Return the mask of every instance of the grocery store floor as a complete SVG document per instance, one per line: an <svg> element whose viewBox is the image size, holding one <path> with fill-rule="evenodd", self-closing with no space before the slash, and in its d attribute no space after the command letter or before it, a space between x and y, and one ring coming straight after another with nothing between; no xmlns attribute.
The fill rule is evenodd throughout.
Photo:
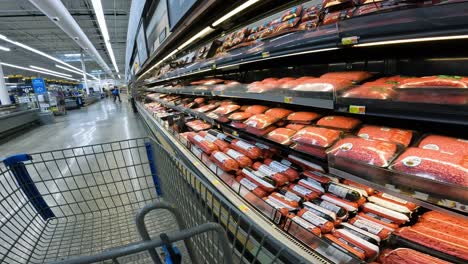
<svg viewBox="0 0 468 264"><path fill-rule="evenodd" d="M96 103L78 110L69 110L65 116L56 116L54 124L44 125L40 126L0 144L0 158L17 153L30 153L86 145L147 136L147 133L143 123L133 111L125 96L122 96L122 103L117 102L115 103L110 99L104 99Z"/></svg>

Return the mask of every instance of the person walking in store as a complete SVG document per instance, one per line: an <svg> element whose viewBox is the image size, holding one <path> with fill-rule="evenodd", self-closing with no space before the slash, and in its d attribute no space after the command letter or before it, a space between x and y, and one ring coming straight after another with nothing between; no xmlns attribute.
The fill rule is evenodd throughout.
<svg viewBox="0 0 468 264"><path fill-rule="evenodd" d="M122 103L120 96L120 92L118 87L116 86L114 86L114 88L112 92L112 93L114 96L114 103L118 97L120 103L121 101Z"/></svg>

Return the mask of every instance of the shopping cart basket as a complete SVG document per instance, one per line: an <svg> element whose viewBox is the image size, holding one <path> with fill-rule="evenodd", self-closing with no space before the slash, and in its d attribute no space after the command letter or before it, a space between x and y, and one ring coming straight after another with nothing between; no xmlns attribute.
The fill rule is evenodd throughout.
<svg viewBox="0 0 468 264"><path fill-rule="evenodd" d="M173 244L181 252L183 263L222 263L229 259L237 263L279 263L286 262L305 263L303 259L282 246L277 240L249 221L238 208L233 206L216 190L169 153L153 139L141 138L31 154L22 154L6 158L0 165L0 263L45 263L70 260L77 261L68 263L153 263L155 254L166 257ZM165 209L148 211L146 206L159 202L168 202L180 211L180 229L173 214ZM223 240L219 233L219 225L228 234L229 251L223 245ZM135 216L139 212L147 217L136 227ZM146 227L147 233L140 236L141 226ZM164 239L159 235L163 233L168 234Z"/></svg>

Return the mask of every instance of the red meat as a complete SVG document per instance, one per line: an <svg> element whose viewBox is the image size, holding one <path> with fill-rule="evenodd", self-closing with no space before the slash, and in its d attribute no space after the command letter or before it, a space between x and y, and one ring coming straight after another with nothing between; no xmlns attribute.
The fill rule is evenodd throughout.
<svg viewBox="0 0 468 264"><path fill-rule="evenodd" d="M432 249L437 250L456 257L466 260L468 260L468 249L466 246L460 245L456 243L439 238L441 237L429 235L424 232L422 232L411 227L404 227L399 229L394 233L397 235L404 238Z"/></svg>
<svg viewBox="0 0 468 264"><path fill-rule="evenodd" d="M274 117L278 119L282 119L287 117L287 116L293 112L293 111L287 109L281 108L271 108L265 112L265 115L270 115L268 116Z"/></svg>
<svg viewBox="0 0 468 264"><path fill-rule="evenodd" d="M230 148L226 149L225 148L224 153L225 153L232 158L238 162L240 167L242 168L252 166L252 160L243 154L233 149L228 149Z"/></svg>
<svg viewBox="0 0 468 264"><path fill-rule="evenodd" d="M306 153L316 157L322 158L326 158L327 155L326 150L326 149L310 145L300 144L295 144L291 146L292 149Z"/></svg>
<svg viewBox="0 0 468 264"><path fill-rule="evenodd" d="M256 114L261 114L265 112L268 108L267 106L257 105L251 105L253 106L248 106L244 111L255 115Z"/></svg>
<svg viewBox="0 0 468 264"><path fill-rule="evenodd" d="M278 128L274 130L267 134L266 138L273 141L283 145L289 145L293 142L291 142L291 138L296 132L296 131L291 129L285 128Z"/></svg>
<svg viewBox="0 0 468 264"><path fill-rule="evenodd" d="M450 264L450 263L426 254L420 252L412 249L404 248L398 248L388 252L383 253L380 259L382 264L430 264L428 263L435 264Z"/></svg>
<svg viewBox="0 0 468 264"><path fill-rule="evenodd" d="M239 109L241 107L238 105L233 104L229 104L227 105L223 105L214 110L213 113L220 115L224 115L229 114Z"/></svg>
<svg viewBox="0 0 468 264"><path fill-rule="evenodd" d="M288 115L287 120L294 123L301 124L310 124L313 120L317 119L320 115L316 113L312 112L295 112Z"/></svg>
<svg viewBox="0 0 468 264"><path fill-rule="evenodd" d="M451 154L455 154L459 153L464 155L468 155L468 140L438 135L429 135L424 138L418 145L419 148L437 150L442 152Z"/></svg>
<svg viewBox="0 0 468 264"><path fill-rule="evenodd" d="M195 131L205 130L211 128L211 125L200 120L195 120L193 121L187 122L186 125L190 128Z"/></svg>
<svg viewBox="0 0 468 264"><path fill-rule="evenodd" d="M360 82L369 78L372 77L372 74L368 72L364 71L348 71L346 72L332 72L324 74L319 78L323 78L340 79L350 80L348 81L356 82Z"/></svg>
<svg viewBox="0 0 468 264"><path fill-rule="evenodd" d="M306 125L298 124L288 124L286 127L286 128L291 129L297 131L298 131L304 128L305 126Z"/></svg>
<svg viewBox="0 0 468 264"><path fill-rule="evenodd" d="M292 90L298 91L311 92L329 92L338 91L348 87L351 85L351 81L344 79L321 78L315 78L309 79L304 81L296 80L297 84Z"/></svg>
<svg viewBox="0 0 468 264"><path fill-rule="evenodd" d="M318 126L321 126L335 128L346 130L351 130L357 127L361 122L359 119L349 117L339 116L328 116L321 118L317 123Z"/></svg>
<svg viewBox="0 0 468 264"><path fill-rule="evenodd" d="M416 78L409 78L401 82L398 88L422 88L426 87L441 88L468 88L468 84L465 78L458 76L454 76L441 75L437 76L432 76Z"/></svg>
<svg viewBox="0 0 468 264"><path fill-rule="evenodd" d="M295 134L292 138L293 141L300 144L312 145L324 148L329 146L335 142L339 137L341 135L341 131L330 129L318 127L309 126L302 129Z"/></svg>
<svg viewBox="0 0 468 264"><path fill-rule="evenodd" d="M366 139L362 138L348 137L340 140L329 150L329 154L339 157L346 158L377 166L380 167L384 167L388 166L390 161L394 156L397 150L397 145L393 143L375 140Z"/></svg>
<svg viewBox="0 0 468 264"><path fill-rule="evenodd" d="M365 83L365 84L344 92L340 97L347 98L357 98L376 99L387 100L395 97L396 93L393 89L394 84L385 84L374 82L370 83Z"/></svg>
<svg viewBox="0 0 468 264"><path fill-rule="evenodd" d="M248 132L257 136L263 136L276 129L276 126L268 126L267 128L263 129L259 129L248 126L246 126L245 129Z"/></svg>
<svg viewBox="0 0 468 264"><path fill-rule="evenodd" d="M228 116L229 119L233 121L240 121L245 120L251 117L254 114L247 112L237 112Z"/></svg>
<svg viewBox="0 0 468 264"><path fill-rule="evenodd" d="M404 92L398 94L397 101L410 102L418 102L430 104L444 104L455 105L468 104L468 95L444 92L436 92L420 91L416 92L410 91L412 92Z"/></svg>
<svg viewBox="0 0 468 264"><path fill-rule="evenodd" d="M358 135L363 138L370 139L381 140L391 142L398 143L406 147L410 144L412 137L412 132L408 130L404 130L400 129L383 127L373 126L365 126L359 130Z"/></svg>
<svg viewBox="0 0 468 264"><path fill-rule="evenodd" d="M447 154L436 150L416 148L409 148L392 164L391 169L402 172L422 177L444 182L460 185L468 187L468 156L460 154Z"/></svg>
<svg viewBox="0 0 468 264"><path fill-rule="evenodd" d="M211 160L219 167L224 171L228 172L235 171L239 168L239 164L235 160L224 153L219 151L213 151L210 157Z"/></svg>
<svg viewBox="0 0 468 264"><path fill-rule="evenodd" d="M247 120L244 123L248 126L258 129L264 129L279 120L277 117L272 116L264 114L256 114L252 116Z"/></svg>

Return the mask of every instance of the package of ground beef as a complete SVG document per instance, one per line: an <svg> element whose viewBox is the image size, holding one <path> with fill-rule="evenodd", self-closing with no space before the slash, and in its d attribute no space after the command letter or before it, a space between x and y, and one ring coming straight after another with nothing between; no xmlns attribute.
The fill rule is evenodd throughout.
<svg viewBox="0 0 468 264"><path fill-rule="evenodd" d="M398 148L395 143L376 140L366 139L358 137L348 137L340 140L331 147L328 151L328 155L355 160L359 162L380 167L387 167L397 152Z"/></svg>

